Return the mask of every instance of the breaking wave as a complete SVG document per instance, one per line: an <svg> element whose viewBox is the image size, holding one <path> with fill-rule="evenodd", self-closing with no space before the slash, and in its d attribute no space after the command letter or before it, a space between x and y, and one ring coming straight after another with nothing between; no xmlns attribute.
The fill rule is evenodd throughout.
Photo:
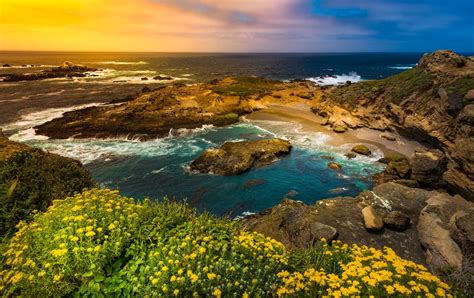
<svg viewBox="0 0 474 298"><path fill-rule="evenodd" d="M362 80L361 76L359 75L355 72L350 72L349 74L333 75L327 75L315 77L310 77L305 79L311 81L319 85L339 85L344 84L349 81L352 83L354 83L358 82Z"/></svg>

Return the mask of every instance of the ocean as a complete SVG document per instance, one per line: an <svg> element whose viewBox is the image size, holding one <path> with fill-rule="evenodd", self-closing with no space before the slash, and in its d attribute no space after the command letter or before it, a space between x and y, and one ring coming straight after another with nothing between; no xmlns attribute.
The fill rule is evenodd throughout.
<svg viewBox="0 0 474 298"><path fill-rule="evenodd" d="M122 139L104 140L52 140L35 134L33 127L60 116L66 111L88 106L102 104L138 92L145 86L152 88L160 86L163 82L153 80L153 76L162 75L173 77L169 84L178 82L191 84L229 76L260 76L278 80L307 79L319 84L332 84L384 78L415 66L422 53L270 54L213 54L107 53L15 52L0 52L0 65L8 64L12 67L0 67L0 75L13 72L33 72L59 65L65 61L87 65L101 69L91 77L8 83L0 82L0 124L3 130L11 139L82 161L102 187L119 188L122 193L140 199L147 197L159 200L166 196L173 199L184 200L200 210L206 210L217 215L227 215L233 217L260 211L276 204L286 197L311 204L323 198L338 196L352 196L372 186L371 176L383 169L376 161L383 154L376 149L373 156L348 160L342 155L350 149L351 144L335 147L326 144L324 135L316 133L301 133L299 125L272 121L249 121L244 118L240 123L222 128L208 126L193 130L181 130L173 132L169 137L143 142ZM267 167L252 170L242 175L227 177L197 174L188 171L188 164L206 149L230 141L268 138L281 137L291 140L295 148L290 155ZM327 167L329 155L343 166L343 172L331 171Z"/></svg>

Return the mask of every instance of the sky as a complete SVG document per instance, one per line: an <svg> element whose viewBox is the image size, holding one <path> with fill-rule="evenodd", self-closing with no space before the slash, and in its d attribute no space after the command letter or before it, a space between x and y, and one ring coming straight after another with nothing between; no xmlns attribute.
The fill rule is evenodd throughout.
<svg viewBox="0 0 474 298"><path fill-rule="evenodd" d="M393 52L425 52L440 49L450 49L460 52L474 52L474 0L468 0L350 0L165 0L0 0L0 50L89 51L200 52L372 52L376 51Z"/></svg>

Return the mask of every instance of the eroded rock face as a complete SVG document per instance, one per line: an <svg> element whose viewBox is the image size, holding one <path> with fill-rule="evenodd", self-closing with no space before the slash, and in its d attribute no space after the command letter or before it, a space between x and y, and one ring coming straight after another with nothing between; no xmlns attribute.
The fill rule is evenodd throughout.
<svg viewBox="0 0 474 298"><path fill-rule="evenodd" d="M412 169L411 179L418 181L422 185L431 186L435 188L438 187L441 182L442 178L442 174L446 171L447 161L445 154L440 150L429 150L425 151L416 151L411 159L411 163Z"/></svg>
<svg viewBox="0 0 474 298"><path fill-rule="evenodd" d="M375 187L372 191L365 191L355 198L342 197L320 200L311 206L298 202L287 200L258 214L242 219L243 224L249 229L275 238L292 247L305 248L314 245L317 238L313 235L322 235L316 227L321 223L324 231L331 231L327 226L337 229L337 239L349 244L354 243L381 248L388 246L392 248L402 257L427 265L435 271L444 270L448 268L459 269L463 266L463 259L472 258L474 234L474 204L463 199L459 196L453 196L439 192L407 187L394 183L385 183ZM374 234L367 231L362 210L370 210L374 218L381 217L386 228ZM309 227L315 224L314 229L309 232Z"/></svg>
<svg viewBox="0 0 474 298"><path fill-rule="evenodd" d="M467 62L466 58L457 54L452 51L448 50L441 50L428 54L424 54L420 60L418 65L423 68L427 68L431 70L436 70L442 67L446 66L459 68L465 66Z"/></svg>
<svg viewBox="0 0 474 298"><path fill-rule="evenodd" d="M254 165L258 167L267 165L277 160L279 156L289 154L292 146L288 141L275 138L275 139L235 142L227 142L218 148L208 149L200 156L190 164L190 170L202 173L211 173L221 175L235 175L240 174L251 169Z"/></svg>
<svg viewBox="0 0 474 298"><path fill-rule="evenodd" d="M306 248L314 246L322 238L329 240L335 239L337 235L337 230L333 227L324 224L317 221L317 214L312 207L296 201L285 199L278 205L270 209L263 211L259 215L246 217L244 220L245 227L250 230L260 232L281 242L290 248Z"/></svg>
<svg viewBox="0 0 474 298"><path fill-rule="evenodd" d="M441 272L448 268L452 268L456 270L461 270L463 265L463 258L473 252L463 251L458 242L469 242L469 231L465 234L461 233L457 233L458 239L457 243L451 235L455 233L453 227L458 219L462 212L468 213L474 211L474 204L468 202L459 196L452 197L446 194L436 194L426 201L427 205L423 209L420 214L418 225L417 227L421 244L427 249L427 262L435 272ZM460 226L466 226L460 220Z"/></svg>

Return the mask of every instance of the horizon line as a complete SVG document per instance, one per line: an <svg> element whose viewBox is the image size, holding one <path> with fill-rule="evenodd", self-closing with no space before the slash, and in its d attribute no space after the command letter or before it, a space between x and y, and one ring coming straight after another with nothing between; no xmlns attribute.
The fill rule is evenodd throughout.
<svg viewBox="0 0 474 298"><path fill-rule="evenodd" d="M437 50L413 51L319 51L297 51L293 52L289 51L285 51L277 52L279 51L264 52L240 51L242 52L224 51L203 51L199 52L195 51L103 51L85 50L87 51L79 50L0 50L0 53L11 52L40 53L50 52L51 53L135 53L158 54L357 54L365 53L370 54L383 53L408 54L431 53L440 50L448 50L446 49L435 49ZM453 52L470 54L474 53L474 51L464 50L460 51L452 50Z"/></svg>

